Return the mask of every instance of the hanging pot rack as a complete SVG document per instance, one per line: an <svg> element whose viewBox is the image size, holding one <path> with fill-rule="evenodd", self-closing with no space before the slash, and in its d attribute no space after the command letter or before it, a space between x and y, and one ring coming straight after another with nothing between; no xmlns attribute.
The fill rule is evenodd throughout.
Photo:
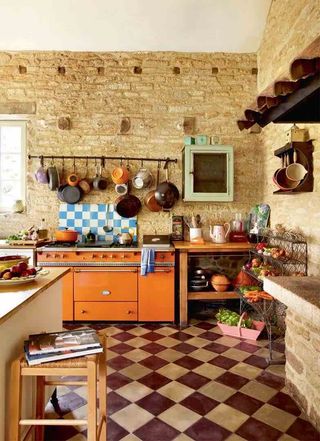
<svg viewBox="0 0 320 441"><path fill-rule="evenodd" d="M62 161L70 159L71 160L86 160L84 161L93 160L95 161L100 160L103 168L106 160L117 160L121 162L126 161L126 162L130 161L145 162L158 162L158 164L164 163L164 169L166 169L169 163L177 163L177 158L174 159L169 157L165 158L151 158L145 157L123 156L89 156L67 155L33 155L29 154L28 157L29 160L34 159L39 159L42 164L45 159L53 160L57 159L61 159Z"/></svg>

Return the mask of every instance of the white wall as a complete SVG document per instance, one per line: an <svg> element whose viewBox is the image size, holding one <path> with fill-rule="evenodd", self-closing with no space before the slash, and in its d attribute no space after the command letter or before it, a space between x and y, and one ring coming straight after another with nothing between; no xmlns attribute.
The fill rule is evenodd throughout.
<svg viewBox="0 0 320 441"><path fill-rule="evenodd" d="M254 52L258 49L271 0L100 0L0 0L0 50L62 50L85 51L153 51L220 52Z"/></svg>

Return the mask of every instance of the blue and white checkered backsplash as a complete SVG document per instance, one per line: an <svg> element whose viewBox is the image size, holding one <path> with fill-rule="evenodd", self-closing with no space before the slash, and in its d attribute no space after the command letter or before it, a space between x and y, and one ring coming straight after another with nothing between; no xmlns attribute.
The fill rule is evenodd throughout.
<svg viewBox="0 0 320 441"><path fill-rule="evenodd" d="M68 228L75 230L81 235L86 235L89 231L89 230L97 236L97 240L102 241L106 241L116 240L117 233L130 232L133 236L133 240L137 242L137 217L127 218L122 218L114 209L114 204L73 204L61 203L59 211L59 229ZM105 233L103 227L107 225L108 220L108 226L113 227L113 231L109 233ZM82 236L78 239L82 240Z"/></svg>

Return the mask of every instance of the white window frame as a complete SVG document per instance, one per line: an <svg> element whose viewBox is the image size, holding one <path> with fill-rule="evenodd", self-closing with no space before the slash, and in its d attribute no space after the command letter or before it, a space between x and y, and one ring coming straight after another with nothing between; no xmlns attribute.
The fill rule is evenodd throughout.
<svg viewBox="0 0 320 441"><path fill-rule="evenodd" d="M26 151L26 138L27 122L24 120L0 120L0 127L13 126L19 126L21 129L21 187L22 191L21 194L21 198L24 205L24 211L26 208ZM0 212L10 212L12 207L5 207L0 205ZM14 205L14 200L13 203Z"/></svg>

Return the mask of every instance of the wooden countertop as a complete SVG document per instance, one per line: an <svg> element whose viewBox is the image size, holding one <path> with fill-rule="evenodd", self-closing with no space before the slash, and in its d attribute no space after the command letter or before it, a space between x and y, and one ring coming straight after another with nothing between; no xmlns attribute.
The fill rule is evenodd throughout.
<svg viewBox="0 0 320 441"><path fill-rule="evenodd" d="M17 245L12 245L8 244L6 240L2 240L1 238L0 243L0 252L1 250L12 249L20 249L18 250L25 249L34 249L34 250L38 247L35 245L21 245L15 246Z"/></svg>
<svg viewBox="0 0 320 441"><path fill-rule="evenodd" d="M320 277L305 277L283 276L279 276L277 277L268 277L264 278L264 289L274 297L301 316L320 327Z"/></svg>
<svg viewBox="0 0 320 441"><path fill-rule="evenodd" d="M18 310L23 307L26 302L30 302L37 296L48 288L70 271L70 268L50 268L48 275L39 276L39 278L33 282L19 285L13 285L12 287L6 286L0 287L0 325Z"/></svg>
<svg viewBox="0 0 320 441"><path fill-rule="evenodd" d="M175 249L182 251L191 252L214 252L214 251L218 252L235 251L247 251L253 248L255 244L247 243L243 243L229 242L221 244L210 242L206 242L203 244L195 244L188 241L177 241L173 242Z"/></svg>

